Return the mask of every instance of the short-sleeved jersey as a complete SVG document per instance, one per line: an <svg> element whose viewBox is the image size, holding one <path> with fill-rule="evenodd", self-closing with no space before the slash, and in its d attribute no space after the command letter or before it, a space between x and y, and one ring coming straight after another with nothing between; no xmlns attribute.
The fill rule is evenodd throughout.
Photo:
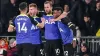
<svg viewBox="0 0 100 56"><path fill-rule="evenodd" d="M64 45L68 43L72 43L73 37L73 33L71 29L66 25L64 24L60 21L58 21L58 27L61 35L62 41Z"/></svg>
<svg viewBox="0 0 100 56"><path fill-rule="evenodd" d="M30 40L32 40L32 44L41 44L42 43L41 39L40 28L33 24L31 28L31 35L32 39ZM41 19L38 17L33 17L33 19L39 23L41 23Z"/></svg>
<svg viewBox="0 0 100 56"><path fill-rule="evenodd" d="M51 21L49 20L54 18L53 15L45 15L43 16L45 19L45 39L50 40L60 39L61 36L60 35L59 28L58 30L57 22L49 22Z"/></svg>
<svg viewBox="0 0 100 56"><path fill-rule="evenodd" d="M30 35L31 29L32 24L30 18L26 15L19 15L14 19L13 24L15 25L16 31L16 38L17 44L26 43L31 43L31 39Z"/></svg>

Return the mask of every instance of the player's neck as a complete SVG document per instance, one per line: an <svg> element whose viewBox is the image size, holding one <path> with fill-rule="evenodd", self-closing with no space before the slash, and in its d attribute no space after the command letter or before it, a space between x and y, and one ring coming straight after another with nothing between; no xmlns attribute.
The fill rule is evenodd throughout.
<svg viewBox="0 0 100 56"><path fill-rule="evenodd" d="M20 14L26 15L26 12L23 12L23 10Z"/></svg>
<svg viewBox="0 0 100 56"><path fill-rule="evenodd" d="M47 15L52 15L52 10L51 12L47 13Z"/></svg>
<svg viewBox="0 0 100 56"><path fill-rule="evenodd" d="M48 13L47 15L52 15L52 13Z"/></svg>

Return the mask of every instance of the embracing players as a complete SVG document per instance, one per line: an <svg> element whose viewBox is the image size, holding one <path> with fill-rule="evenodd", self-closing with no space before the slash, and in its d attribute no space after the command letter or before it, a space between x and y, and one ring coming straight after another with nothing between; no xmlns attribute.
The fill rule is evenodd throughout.
<svg viewBox="0 0 100 56"><path fill-rule="evenodd" d="M68 27L70 26L65 24L68 23L66 20L66 23L62 20L59 20L57 25L58 25L59 30L62 38L62 40L64 47L64 55L67 56L73 56L73 49L72 51L73 47L72 49L72 44L71 44L73 40L73 36L74 38L72 30ZM55 7L53 10L53 14L54 18L58 18L62 13L63 11L61 7ZM66 19L66 18L65 17L65 19Z"/></svg>
<svg viewBox="0 0 100 56"><path fill-rule="evenodd" d="M35 42L31 40L35 38L32 38L32 34L31 34L34 30L32 27L32 25L38 25L36 26L41 27L41 23L39 23L31 17L29 16L27 16L27 9L28 11L27 3L23 2L19 4L20 15L19 15L13 19L9 26L8 31L8 32L12 32L12 31L16 30L16 40L17 44L18 54L20 56L32 56L33 55L32 52L33 48L32 50L33 46L32 43L36 43ZM37 42L37 43L41 44L38 42ZM32 32L32 30L33 30L33 31ZM37 37L37 39L38 39L38 38Z"/></svg>
<svg viewBox="0 0 100 56"><path fill-rule="evenodd" d="M57 22L50 22L50 19L54 18L52 14L52 3L48 1L47 0L44 4L44 8L46 15L43 16L43 17L45 20L45 26L44 24L45 30L45 37L46 41L45 48L45 55L48 56L63 56L62 47L61 37L60 34L57 24Z"/></svg>
<svg viewBox="0 0 100 56"><path fill-rule="evenodd" d="M30 16L36 21L41 24L41 27L39 28L38 26L37 28L37 26L33 24L31 28L31 35L32 39L31 39L33 47L32 45L32 56L43 56L44 55L43 52L43 48L41 36L40 31L40 29L41 28L43 28L43 26L44 22L41 22L41 17L40 19L37 15L38 13L38 9L36 4L35 3L31 3L30 5L29 3L29 13L28 11L29 16Z"/></svg>

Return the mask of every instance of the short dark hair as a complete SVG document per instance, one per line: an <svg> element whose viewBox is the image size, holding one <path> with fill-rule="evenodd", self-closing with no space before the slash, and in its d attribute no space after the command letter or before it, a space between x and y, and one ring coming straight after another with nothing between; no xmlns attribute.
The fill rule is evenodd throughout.
<svg viewBox="0 0 100 56"><path fill-rule="evenodd" d="M55 10L63 12L63 9L60 7L55 7L54 6L53 11Z"/></svg>
<svg viewBox="0 0 100 56"><path fill-rule="evenodd" d="M19 4L19 9L21 10L25 10L23 9L27 8L27 3L25 2L23 2Z"/></svg>

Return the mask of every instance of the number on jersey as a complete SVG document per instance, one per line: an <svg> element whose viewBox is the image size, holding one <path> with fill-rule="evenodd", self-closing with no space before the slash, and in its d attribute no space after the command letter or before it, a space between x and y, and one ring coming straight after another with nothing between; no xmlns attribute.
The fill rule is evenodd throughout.
<svg viewBox="0 0 100 56"><path fill-rule="evenodd" d="M23 32L27 33L27 27L24 25L26 25L25 21L22 25L22 28L20 22L16 23L18 24L18 31L20 34L21 31L25 31Z"/></svg>

